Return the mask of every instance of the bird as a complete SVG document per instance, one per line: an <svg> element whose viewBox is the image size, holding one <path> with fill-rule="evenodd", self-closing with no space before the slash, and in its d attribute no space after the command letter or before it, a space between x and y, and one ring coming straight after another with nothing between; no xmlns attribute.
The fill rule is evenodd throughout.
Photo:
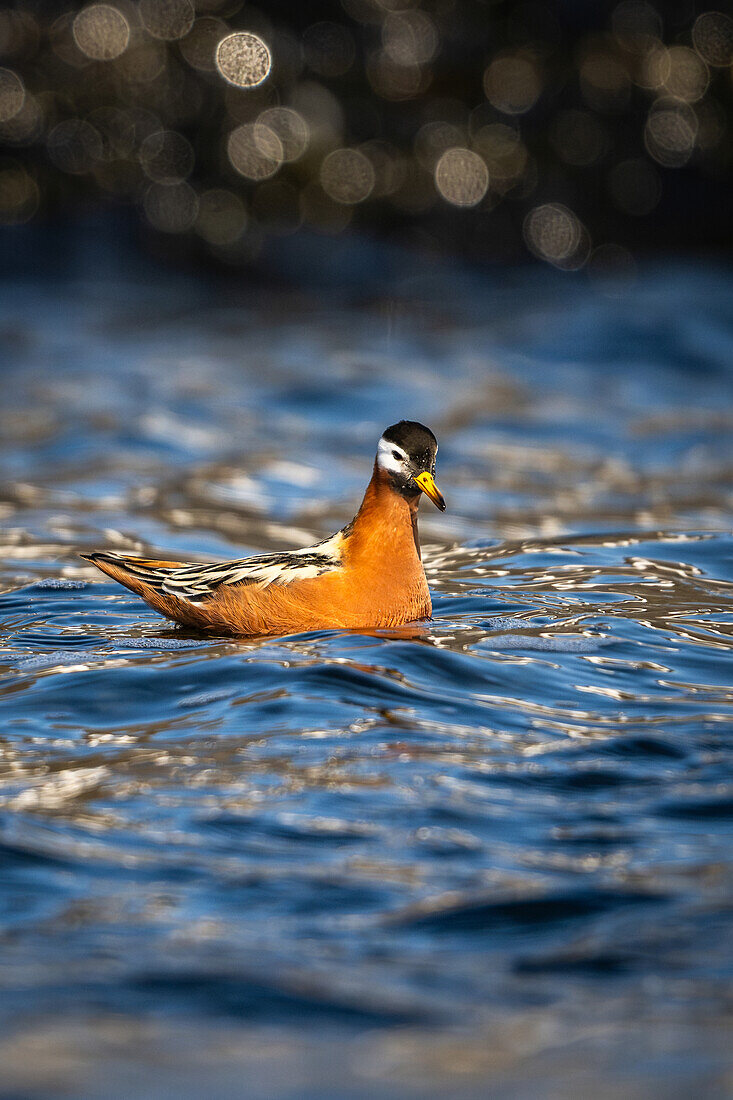
<svg viewBox="0 0 733 1100"><path fill-rule="evenodd" d="M106 574L140 596L160 614L198 632L230 636L283 635L330 629L376 629L400 626L432 617L432 604L421 555L417 521L418 505L424 493L442 512L447 505L434 480L438 443L431 429L417 422L402 420L386 429L379 440L372 475L358 512L348 524L326 540L310 547L209 564L149 559L143 556L100 551L80 555Z"/></svg>

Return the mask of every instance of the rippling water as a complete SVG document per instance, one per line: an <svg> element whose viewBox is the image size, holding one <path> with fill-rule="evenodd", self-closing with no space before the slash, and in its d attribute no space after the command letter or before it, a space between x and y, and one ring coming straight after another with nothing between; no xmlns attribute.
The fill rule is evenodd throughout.
<svg viewBox="0 0 733 1100"><path fill-rule="evenodd" d="M422 280L361 305L216 291L162 278L155 285L18 283L4 288L0 309L4 356L1 438L0 657L0 1057L7 1096L168 1097L568 1096L648 1096L726 1095L730 1048L733 568L733 332L729 273L678 268L647 273L621 298L567 279L507 274L495 282ZM420 511L435 617L424 629L360 634L335 631L264 640L203 640L173 627L79 559L76 552L106 546L171 556L230 556L309 543L345 523L361 497L380 430L401 415L429 422L440 439L438 478L450 511Z"/></svg>

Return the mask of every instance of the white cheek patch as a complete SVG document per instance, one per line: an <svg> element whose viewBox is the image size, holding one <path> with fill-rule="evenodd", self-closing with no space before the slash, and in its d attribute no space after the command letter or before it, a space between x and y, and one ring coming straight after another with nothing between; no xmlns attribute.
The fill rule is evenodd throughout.
<svg viewBox="0 0 733 1100"><path fill-rule="evenodd" d="M377 463L381 469L407 477L409 466L409 460L407 454L397 445L381 437L378 445L377 454Z"/></svg>

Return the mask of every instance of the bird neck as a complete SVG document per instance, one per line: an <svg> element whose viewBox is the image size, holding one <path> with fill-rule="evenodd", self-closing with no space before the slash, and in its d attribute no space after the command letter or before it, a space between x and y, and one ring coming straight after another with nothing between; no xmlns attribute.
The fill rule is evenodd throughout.
<svg viewBox="0 0 733 1100"><path fill-rule="evenodd" d="M387 561L403 560L412 563L421 559L417 520L419 492L413 498L404 496L396 491L389 476L375 463L373 474L358 512L353 521L349 542L350 552L356 556L364 555Z"/></svg>

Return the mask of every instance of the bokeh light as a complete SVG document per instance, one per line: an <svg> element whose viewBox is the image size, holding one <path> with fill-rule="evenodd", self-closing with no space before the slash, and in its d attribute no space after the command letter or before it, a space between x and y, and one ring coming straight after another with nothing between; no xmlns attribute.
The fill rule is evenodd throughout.
<svg viewBox="0 0 733 1100"><path fill-rule="evenodd" d="M488 169L490 186L494 192L503 194L519 183L526 172L529 164L529 155L518 131L503 123L494 123L480 128L474 135L472 144L475 150L482 158Z"/></svg>
<svg viewBox="0 0 733 1100"><path fill-rule="evenodd" d="M281 160L288 163L296 161L305 153L309 143L309 128L304 118L296 111L288 107L273 107L265 110L259 115L258 122L271 130L279 139L281 146Z"/></svg>
<svg viewBox="0 0 733 1100"><path fill-rule="evenodd" d="M90 113L87 120L97 132L102 142L101 160L112 161L131 157L135 148L137 138L135 119L131 112L112 107L100 107Z"/></svg>
<svg viewBox="0 0 733 1100"><path fill-rule="evenodd" d="M182 134L174 131L158 131L145 138L140 148L139 159L145 175L151 180L163 184L172 184L181 182L189 176L194 167L194 153L190 143Z"/></svg>
<svg viewBox="0 0 733 1100"><path fill-rule="evenodd" d="M158 231L173 234L182 233L192 228L196 220L198 212L198 201L196 193L188 183L183 182L174 185L152 184L146 191L143 202L144 212L150 224Z"/></svg>
<svg viewBox="0 0 733 1100"><path fill-rule="evenodd" d="M576 215L564 205L559 203L546 203L533 208L525 219L523 229L527 245L538 257L566 270L576 269L584 264L588 257L590 244L586 230Z"/></svg>
<svg viewBox="0 0 733 1100"><path fill-rule="evenodd" d="M716 67L727 67L733 63L733 17L717 11L709 11L698 16L692 29L692 39L695 49L703 60L709 65Z"/></svg>
<svg viewBox="0 0 733 1100"><path fill-rule="evenodd" d="M477 205L485 196L489 183L489 173L486 164L478 154L466 148L455 147L447 150L440 158L435 169L435 184L442 197L449 203L456 206L469 207Z"/></svg>
<svg viewBox="0 0 733 1100"><path fill-rule="evenodd" d="M542 86L540 75L535 64L531 59L520 56L503 56L495 59L489 66L484 75L484 88L487 98L495 108L505 114L516 115L524 114L532 108L541 94Z"/></svg>
<svg viewBox="0 0 733 1100"><path fill-rule="evenodd" d="M269 49L263 40L253 33L237 32L226 37L218 44L215 57L216 67L223 78L231 84L244 88L255 88L264 82L270 74L272 59Z"/></svg>
<svg viewBox="0 0 733 1100"><path fill-rule="evenodd" d="M660 40L663 30L663 24L659 12L646 0L621 0L612 13L611 27L618 44L625 50L635 53L646 53L656 41Z"/></svg>
<svg viewBox="0 0 733 1100"><path fill-rule="evenodd" d="M147 32L156 39L171 41L181 39L189 33L194 22L195 12L191 0L140 0L139 7L140 17Z"/></svg>
<svg viewBox="0 0 733 1100"><path fill-rule="evenodd" d="M44 117L38 99L25 93L21 109L6 120L0 121L0 142L4 142L10 145L29 145L38 141L42 133L44 122Z"/></svg>
<svg viewBox="0 0 733 1100"><path fill-rule="evenodd" d="M80 175L91 171L95 161L101 158L103 151L103 143L97 130L84 119L74 118L59 122L50 132L47 139L47 146L50 159L63 172L74 175Z"/></svg>
<svg viewBox="0 0 733 1100"><path fill-rule="evenodd" d="M697 134L697 119L694 111L687 103L671 98L661 98L652 105L647 118L644 133L645 146L650 156L660 164L666 167L680 167L688 162L693 152Z"/></svg>
<svg viewBox="0 0 733 1100"><path fill-rule="evenodd" d="M227 140L227 151L230 163L237 173L246 178L255 181L268 179L277 172L284 160L282 143L273 129L260 123L244 123L231 132Z"/></svg>
<svg viewBox="0 0 733 1100"><path fill-rule="evenodd" d="M418 9L413 9L389 14L383 23L382 34L384 52L395 63L402 66L415 66L425 64L432 60L437 51L439 39L435 24L428 14Z"/></svg>
<svg viewBox="0 0 733 1100"><path fill-rule="evenodd" d="M25 90L23 82L17 74L11 70L0 68L0 122L5 122L11 119L21 111L25 98Z"/></svg>
<svg viewBox="0 0 733 1100"><path fill-rule="evenodd" d="M623 109L630 99L631 80L625 62L605 45L594 45L585 51L580 67L580 83L583 96L586 102L592 109L604 112L614 112Z"/></svg>
<svg viewBox="0 0 733 1100"><path fill-rule="evenodd" d="M196 245L228 263L247 263L269 237L293 232L302 224L321 232L396 232L439 249L462 250L474 257L520 258L530 251L563 269L577 268L592 253L588 238L634 250L680 235L690 244L701 224L710 243L719 244L733 169L729 143L733 122L733 11L679 5L673 19L656 0L622 0L560 13L543 0L511 0L482 7L480 17L458 5L424 4L417 0L344 0L335 8L320 4L298 11L257 9L233 0L73 0L66 11L6 7L0 11L0 140L9 159L28 176L29 210L87 209L112 197L142 213L144 224L168 233L190 233ZM554 243L573 230L579 244L566 255Z"/></svg>
<svg viewBox="0 0 733 1100"><path fill-rule="evenodd" d="M367 200L374 186L375 178L374 169L370 160L364 153L356 149L342 148L333 151L323 161L320 171L320 182L327 195L337 203L348 205L354 205Z"/></svg>
<svg viewBox="0 0 733 1100"><path fill-rule="evenodd" d="M240 237L247 225L247 214L244 204L238 195L226 189L217 188L205 191L199 197L195 228L197 233L212 245L223 246L231 244Z"/></svg>
<svg viewBox="0 0 733 1100"><path fill-rule="evenodd" d="M127 19L118 9L107 4L96 4L83 9L77 14L73 23L73 35L79 50L92 60L109 61L118 57L126 50L130 40L130 29Z"/></svg>
<svg viewBox="0 0 733 1100"><path fill-rule="evenodd" d="M145 93L142 89L136 91L134 84L151 85L160 77L164 77L167 69L167 58L164 44L153 40L149 40L136 41L113 64L124 85L129 85L128 91L134 98Z"/></svg>
<svg viewBox="0 0 733 1100"><path fill-rule="evenodd" d="M370 85L377 96L384 100L396 102L413 99L426 91L430 81L427 71L419 66L402 65L392 59L382 49L371 53L367 59L366 72Z"/></svg>
<svg viewBox="0 0 733 1100"><path fill-rule="evenodd" d="M663 89L671 74L672 62L669 50L661 42L654 42L644 54L636 74L636 83L647 90L656 91Z"/></svg>
<svg viewBox="0 0 733 1100"><path fill-rule="evenodd" d="M309 135L309 150L322 153L342 144L345 124L343 109L336 96L321 84L313 81L304 81L296 86L290 100L290 107L303 118L307 126Z"/></svg>
<svg viewBox="0 0 733 1100"><path fill-rule="evenodd" d="M669 71L664 80L664 88L670 95L688 102L695 102L703 96L707 88L709 81L708 71L706 65L694 51L684 46L675 46L668 50L669 64Z"/></svg>

